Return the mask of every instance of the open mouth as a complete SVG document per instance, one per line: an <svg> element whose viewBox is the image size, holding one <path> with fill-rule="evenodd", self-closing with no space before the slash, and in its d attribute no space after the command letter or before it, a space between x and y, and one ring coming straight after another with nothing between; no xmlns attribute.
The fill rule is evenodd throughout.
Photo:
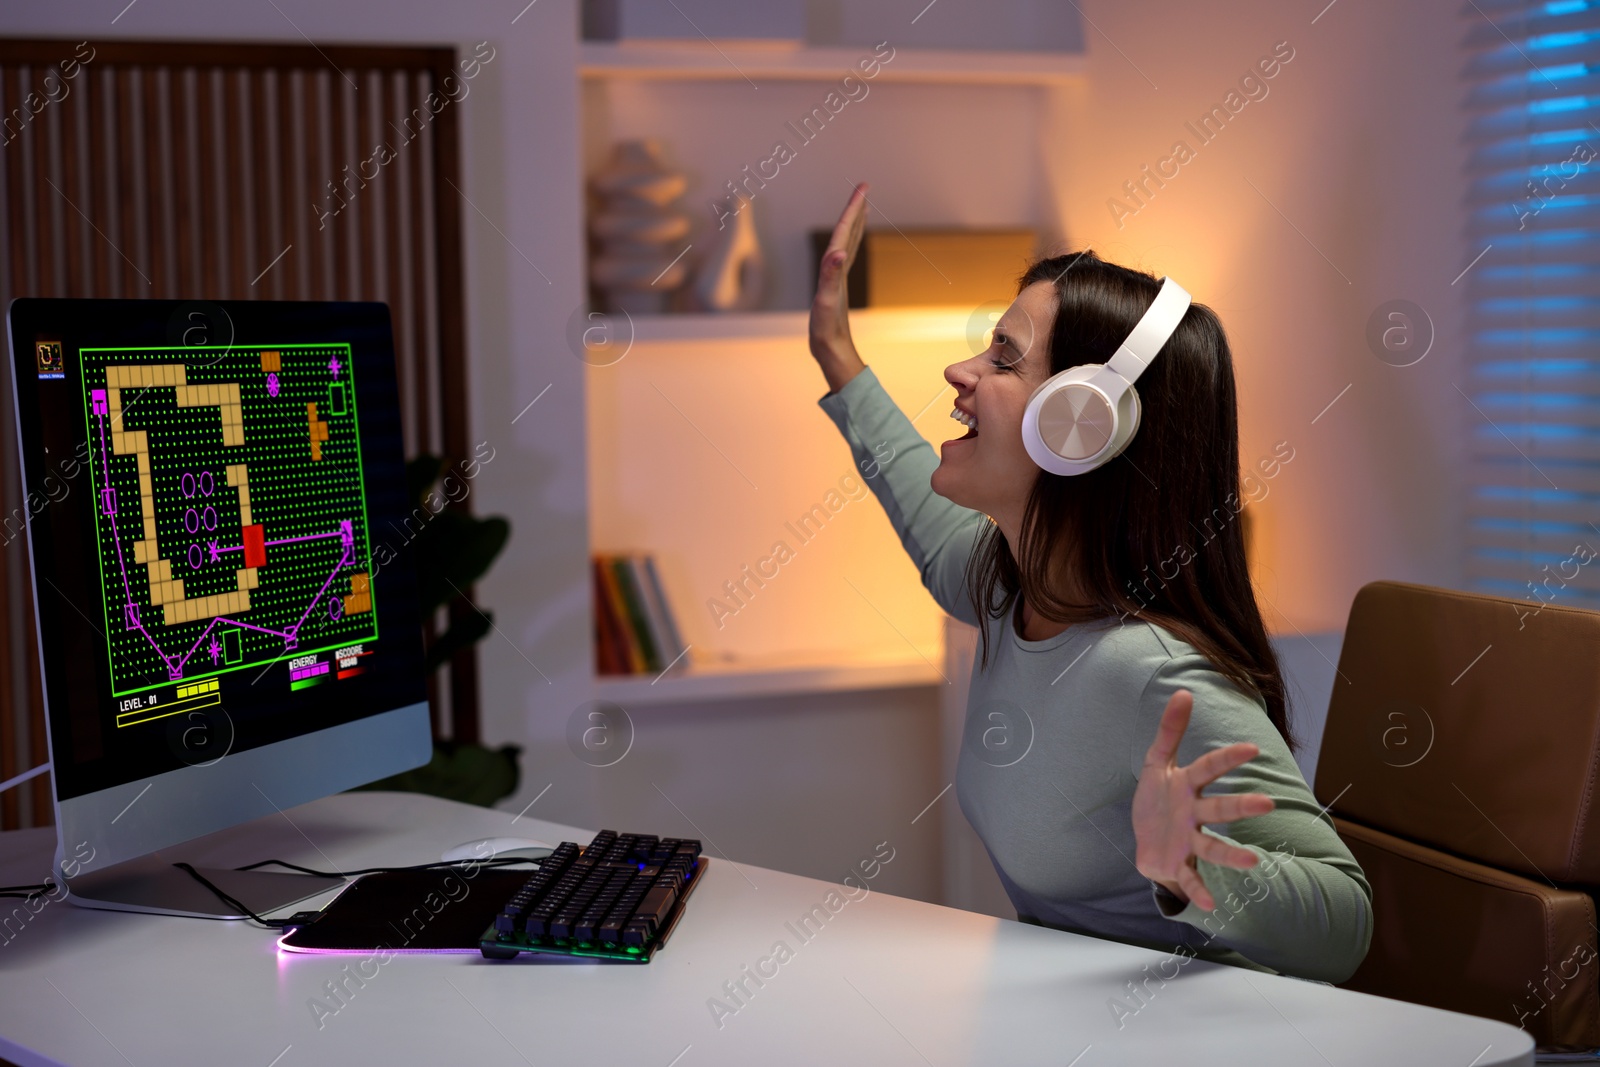
<svg viewBox="0 0 1600 1067"><path fill-rule="evenodd" d="M969 440L978 436L977 419L956 408L951 411L951 417L968 427L968 432L954 440Z"/></svg>

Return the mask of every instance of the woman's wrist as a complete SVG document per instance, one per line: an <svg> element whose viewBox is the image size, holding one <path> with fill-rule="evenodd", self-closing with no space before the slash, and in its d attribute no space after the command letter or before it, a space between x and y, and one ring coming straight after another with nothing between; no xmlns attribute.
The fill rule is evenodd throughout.
<svg viewBox="0 0 1600 1067"><path fill-rule="evenodd" d="M846 348L828 348L812 352L828 384L830 392L837 392L866 367L852 345Z"/></svg>
<svg viewBox="0 0 1600 1067"><path fill-rule="evenodd" d="M1186 904L1190 899L1186 893L1176 881L1172 882L1160 880L1153 880L1155 885L1159 886L1163 890L1172 896L1178 901Z"/></svg>

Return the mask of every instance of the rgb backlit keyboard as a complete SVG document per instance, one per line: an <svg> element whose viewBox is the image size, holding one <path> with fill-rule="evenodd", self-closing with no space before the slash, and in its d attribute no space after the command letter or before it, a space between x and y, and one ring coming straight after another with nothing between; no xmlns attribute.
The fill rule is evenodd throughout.
<svg viewBox="0 0 1600 1067"><path fill-rule="evenodd" d="M574 842L562 842L505 904L479 942L483 956L505 960L525 952L594 957L647 963L667 938L682 913L685 900L702 878L707 862L701 855L701 841L601 830L583 850Z"/></svg>

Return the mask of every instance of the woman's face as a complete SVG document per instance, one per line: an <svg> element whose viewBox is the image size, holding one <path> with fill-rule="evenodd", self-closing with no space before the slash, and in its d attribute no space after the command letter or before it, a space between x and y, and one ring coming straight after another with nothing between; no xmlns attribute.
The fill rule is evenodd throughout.
<svg viewBox="0 0 1600 1067"><path fill-rule="evenodd" d="M1024 409L1035 388L1049 377L1049 340L1058 301L1053 283L1040 281L1023 290L996 323L991 345L982 353L947 367L944 377L957 391L955 407L977 429L940 445L941 463L930 478L933 491L960 505L986 513L1012 537L1039 471L1025 450L1020 429Z"/></svg>

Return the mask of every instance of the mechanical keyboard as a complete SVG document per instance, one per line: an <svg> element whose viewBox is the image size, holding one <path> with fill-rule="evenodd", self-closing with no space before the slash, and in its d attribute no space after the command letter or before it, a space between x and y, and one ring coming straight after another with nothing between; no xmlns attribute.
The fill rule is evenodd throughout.
<svg viewBox="0 0 1600 1067"><path fill-rule="evenodd" d="M549 856L539 861L539 869L506 902L480 940L481 955L493 959L511 959L524 952L580 956L645 963L660 949L683 912L685 900L702 879L708 860L701 855L701 841L601 830L585 849L572 842L561 842Z"/></svg>

